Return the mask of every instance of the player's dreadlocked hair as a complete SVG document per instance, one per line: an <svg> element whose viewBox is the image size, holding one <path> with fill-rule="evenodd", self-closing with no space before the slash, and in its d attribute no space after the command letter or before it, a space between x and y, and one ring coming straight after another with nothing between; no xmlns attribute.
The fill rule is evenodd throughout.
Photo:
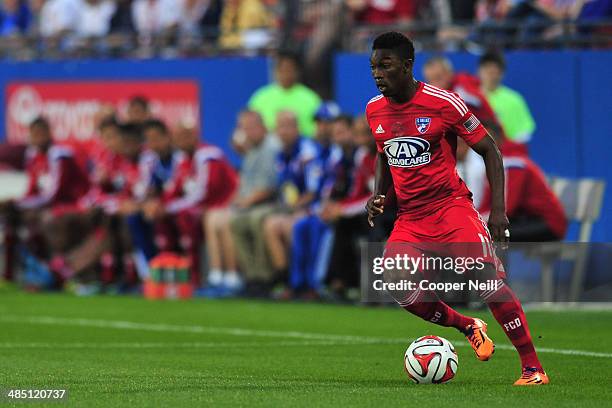
<svg viewBox="0 0 612 408"><path fill-rule="evenodd" d="M372 46L372 50L385 49L391 50L402 59L414 61L415 56L413 43L408 37L398 32L386 32L376 37Z"/></svg>

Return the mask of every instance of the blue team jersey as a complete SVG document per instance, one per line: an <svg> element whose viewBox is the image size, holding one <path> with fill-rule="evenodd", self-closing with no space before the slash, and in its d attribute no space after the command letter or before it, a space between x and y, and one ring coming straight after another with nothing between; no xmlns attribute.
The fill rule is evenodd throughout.
<svg viewBox="0 0 612 408"><path fill-rule="evenodd" d="M329 195L326 192L332 188L335 182L337 175L339 163L342 161L343 157L342 149L336 145L332 144L325 147L321 146L318 160L322 170L322 176L319 183L319 187L317 193L317 201Z"/></svg>
<svg viewBox="0 0 612 408"><path fill-rule="evenodd" d="M278 174L278 185L281 195L281 202L291 205L302 195L306 193L313 193L317 195L320 188L321 179L323 175L323 171L319 159L320 149L318 145L311 140L303 138L299 138L289 152L281 151L277 156L276 163Z"/></svg>
<svg viewBox="0 0 612 408"><path fill-rule="evenodd" d="M139 167L140 177L137 198L143 198L149 194L159 195L164 191L166 184L171 178L176 168L177 164L184 160L185 156L183 152L176 150L166 159L162 159L154 151L146 150L141 156Z"/></svg>
<svg viewBox="0 0 612 408"><path fill-rule="evenodd" d="M154 188L158 191L162 191L165 184L172 176L175 166L175 161L172 156L163 159L159 157L155 166L152 171L151 178L152 178L151 182Z"/></svg>

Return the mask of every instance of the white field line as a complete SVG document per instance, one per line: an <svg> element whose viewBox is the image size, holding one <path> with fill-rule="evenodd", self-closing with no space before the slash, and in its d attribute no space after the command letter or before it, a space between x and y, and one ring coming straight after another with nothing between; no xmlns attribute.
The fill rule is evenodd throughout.
<svg viewBox="0 0 612 408"><path fill-rule="evenodd" d="M163 332L173 332L228 335L242 337L254 337L309 340L301 343L284 342L280 345L290 346L294 345L331 346L335 345L370 344L407 344L409 340L401 338L388 338L334 334L312 333L296 331L279 331L199 326L191 325L176 325L122 321L79 318L64 318L45 316L34 317L28 316L0 316L0 321L6 322L50 325L59 326L71 326L105 328L125 330L133 330ZM537 352L544 353L604 358L612 358L612 353L605 353L580 350L538 347ZM502 350L514 350L513 346L506 344L497 344L496 348ZM461 347L469 347L467 342L455 341L453 345ZM200 343L207 344L224 344L231 348L240 343ZM261 346L273 346L278 343L261 343Z"/></svg>
<svg viewBox="0 0 612 408"><path fill-rule="evenodd" d="M396 343L397 340L372 337L310 333L294 331L280 331L258 330L239 328L232 328L184 325L177 325L108 320L77 318L61 318L45 316L30 317L12 316L0 316L0 321L16 323L44 324L49 325L61 325L104 328L164 332L174 332L204 334L218 334L245 337L292 338L304 340L336 341L342 343L372 343L376 344L385 343Z"/></svg>
<svg viewBox="0 0 612 408"><path fill-rule="evenodd" d="M342 344L337 342L313 341L281 341L279 342L174 342L110 342L106 343L94 342L90 343L84 342L64 342L60 343L46 342L0 342L0 349L66 349L70 350L75 349L139 349L143 348L150 349L161 349L170 350L182 348L186 349L209 348L251 348L264 347L325 346Z"/></svg>

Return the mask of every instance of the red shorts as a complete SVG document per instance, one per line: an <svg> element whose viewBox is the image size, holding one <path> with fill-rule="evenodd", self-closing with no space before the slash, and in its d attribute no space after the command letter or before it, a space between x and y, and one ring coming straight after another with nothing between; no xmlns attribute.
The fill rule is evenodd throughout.
<svg viewBox="0 0 612 408"><path fill-rule="evenodd" d="M396 221L385 250L385 256L407 253L414 256L423 252L439 256L479 258L485 263L494 265L500 278L505 278L505 273L501 262L496 255L487 226L468 198L460 197L433 214L420 219L407 219L400 215Z"/></svg>

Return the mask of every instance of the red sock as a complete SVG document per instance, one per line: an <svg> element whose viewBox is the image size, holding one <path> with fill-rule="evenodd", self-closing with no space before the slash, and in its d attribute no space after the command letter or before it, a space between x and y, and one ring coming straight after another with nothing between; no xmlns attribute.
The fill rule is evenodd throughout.
<svg viewBox="0 0 612 408"><path fill-rule="evenodd" d="M135 263L130 253L123 256L123 263L125 278L125 282L123 283L134 284L137 280L137 275Z"/></svg>
<svg viewBox="0 0 612 408"><path fill-rule="evenodd" d="M520 302L509 287L503 282L503 286L494 292L486 294L483 298L497 321L504 330L506 334L518 352L521 360L522 367L534 367L542 371L541 364L537 356L532 340L525 315L522 309Z"/></svg>
<svg viewBox="0 0 612 408"><path fill-rule="evenodd" d="M442 326L455 328L464 333L467 326L473 323L473 319L459 313L440 300L434 292L428 291L420 291L420 290L407 296L404 302L399 302L402 307L409 312L423 319Z"/></svg>
<svg viewBox="0 0 612 408"><path fill-rule="evenodd" d="M106 252L101 255L100 259L101 271L101 281L106 284L111 283L113 280L115 273L115 261L113 256L110 252Z"/></svg>

